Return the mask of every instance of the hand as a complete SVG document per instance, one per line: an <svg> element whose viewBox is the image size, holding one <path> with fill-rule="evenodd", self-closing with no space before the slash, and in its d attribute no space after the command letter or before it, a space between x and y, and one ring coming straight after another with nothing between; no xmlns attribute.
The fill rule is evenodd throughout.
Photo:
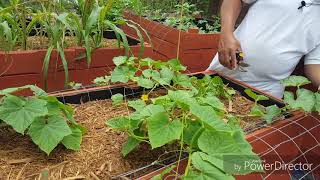
<svg viewBox="0 0 320 180"><path fill-rule="evenodd" d="M237 51L242 51L240 43L234 36L233 33L222 33L220 39L218 51L219 59L220 64L230 69L232 69L236 68L237 65L236 54Z"/></svg>

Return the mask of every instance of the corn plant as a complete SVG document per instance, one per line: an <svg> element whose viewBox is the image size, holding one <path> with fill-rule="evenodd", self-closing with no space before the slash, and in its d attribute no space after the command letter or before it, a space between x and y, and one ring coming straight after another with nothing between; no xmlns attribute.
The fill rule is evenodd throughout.
<svg viewBox="0 0 320 180"><path fill-rule="evenodd" d="M0 42L2 43L1 48L5 50L7 52L13 50L16 44L17 39L17 35L9 26L7 22L8 21L3 21L5 22L0 23Z"/></svg>
<svg viewBox="0 0 320 180"><path fill-rule="evenodd" d="M29 34L28 29L30 29L30 27L28 27L28 20L29 16L32 11L29 5L28 7L28 4L34 1L28 1L12 0L14 1L10 1L10 2L7 6L0 10L0 17L8 22L8 24L12 26L17 32L19 36L18 40L24 50L26 50L27 46L27 38Z"/></svg>
<svg viewBox="0 0 320 180"><path fill-rule="evenodd" d="M65 57L64 51L63 48L63 41L65 34L66 30L66 26L64 25L66 20L67 14L65 13L58 15L54 13L49 13L44 16L43 15L43 19L39 19L40 24L44 26L48 36L50 40L49 43L48 47L47 52L44 59L44 64L43 68L44 68L45 89L47 89L47 83L49 67L51 56L53 49L57 49L58 54L61 58L62 63L65 74L65 86L67 87L69 82L68 63Z"/></svg>
<svg viewBox="0 0 320 180"><path fill-rule="evenodd" d="M84 46L86 50L86 55L88 66L90 66L91 62L91 55L94 50L101 47L101 43L103 38L103 32L108 29L112 29L115 33L120 45L120 41L122 40L126 55L130 54L129 53L129 46L127 38L123 31L119 28L111 21L105 18L107 14L110 10L114 2L113 0L107 2L107 4L100 6L97 2L93 1L84 1L78 0L76 4L76 9L79 14L71 13L67 13L67 18L64 24L74 33L77 38L78 44L80 46ZM90 43L92 41L94 45L93 48ZM81 59L84 57L82 56L77 59Z"/></svg>
<svg viewBox="0 0 320 180"><path fill-rule="evenodd" d="M21 46L23 50L27 50L27 39L31 32L36 32L36 35L40 35L49 39L48 49L44 59L44 69L45 89L47 89L47 81L51 54L55 48L61 58L65 74L65 86L67 86L69 81L68 72L68 64L64 52L64 39L66 35L75 36L77 39L77 45L86 49L85 53L76 58L81 59L86 58L89 67L92 61L91 56L94 50L102 46L103 35L105 30L111 30L115 32L119 47L124 47L126 56L128 56L130 51L128 40L125 34L117 25L120 23L126 23L137 31L141 44L140 56L144 49L144 40L138 28L132 23L126 22L120 15L125 7L132 5L126 0L110 0L106 1L98 0L74 0L70 1L66 0L53 1L41 0L29 0L25 1L19 0L14 0L2 4L0 11L1 35L1 41L7 45L3 46L5 51L13 50L17 45Z"/></svg>

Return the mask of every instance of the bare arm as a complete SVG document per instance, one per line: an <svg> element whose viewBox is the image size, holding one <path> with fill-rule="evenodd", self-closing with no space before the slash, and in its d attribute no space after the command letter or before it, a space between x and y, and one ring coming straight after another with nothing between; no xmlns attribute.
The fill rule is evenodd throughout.
<svg viewBox="0 0 320 180"><path fill-rule="evenodd" d="M307 76L312 82L315 86L319 88L320 86L320 64L311 64L309 65L305 65L305 72Z"/></svg>
<svg viewBox="0 0 320 180"><path fill-rule="evenodd" d="M223 2L221 8L221 36L219 46L219 60L222 65L229 68L230 69L234 69L236 66L236 55L235 55L237 50L241 50L241 46L239 42L234 36L234 34L233 34L236 21L239 16L240 12L241 12L242 4L241 0L223 0Z"/></svg>

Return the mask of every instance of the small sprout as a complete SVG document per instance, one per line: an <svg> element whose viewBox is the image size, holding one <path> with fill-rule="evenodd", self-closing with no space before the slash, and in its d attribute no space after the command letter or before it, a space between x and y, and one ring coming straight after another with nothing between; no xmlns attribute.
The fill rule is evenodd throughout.
<svg viewBox="0 0 320 180"><path fill-rule="evenodd" d="M69 82L69 84L68 84L70 88L75 89L76 90L81 88L82 86L82 84L81 83L77 83L73 81L74 82Z"/></svg>
<svg viewBox="0 0 320 180"><path fill-rule="evenodd" d="M101 76L103 77L98 77L95 79L94 79L93 83L97 86L104 86L108 85L111 79L111 77L109 76Z"/></svg>
<svg viewBox="0 0 320 180"><path fill-rule="evenodd" d="M148 94L144 94L141 96L141 100L145 102L149 100L149 95Z"/></svg>

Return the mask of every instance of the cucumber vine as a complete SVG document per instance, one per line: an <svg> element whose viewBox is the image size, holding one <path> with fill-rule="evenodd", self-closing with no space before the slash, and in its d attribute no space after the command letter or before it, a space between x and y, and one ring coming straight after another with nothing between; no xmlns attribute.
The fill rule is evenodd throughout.
<svg viewBox="0 0 320 180"><path fill-rule="evenodd" d="M115 57L114 62L117 66L111 75L111 82L119 82L126 83L129 81L135 82L140 86L150 91L142 95L141 99L128 101L128 107L135 111L127 116L117 117L106 121L106 125L114 129L127 132L129 136L128 140L122 149L122 153L125 157L142 142L148 142L153 149L176 142L179 144L180 159L185 152L189 154L189 161L183 178L190 179L235 179L232 175L239 174L247 174L255 171L244 166L245 162L261 163L259 158L252 150L251 145L247 142L243 131L235 121L238 117L228 113L221 99L227 99L232 95L234 91L225 85L220 77L211 77L207 75L200 79L194 77L190 77L181 73L186 69L178 60L174 59L167 62L156 61L149 58L141 59L133 57ZM167 90L167 94L150 99L148 95L155 90L159 86ZM240 168L235 169L235 165Z"/></svg>
<svg viewBox="0 0 320 180"><path fill-rule="evenodd" d="M56 146L60 143L64 145L68 149L75 150L79 150L83 134L86 130L75 121L73 117L74 111L71 107L60 102L54 97L49 96L41 89L35 86L27 85L22 87L5 89L0 91L0 123L4 123L12 127L17 132L23 135L26 133L30 136L33 142L38 145L40 149L49 155ZM31 97L25 97L14 95L18 92L27 89L31 89L35 95Z"/></svg>

